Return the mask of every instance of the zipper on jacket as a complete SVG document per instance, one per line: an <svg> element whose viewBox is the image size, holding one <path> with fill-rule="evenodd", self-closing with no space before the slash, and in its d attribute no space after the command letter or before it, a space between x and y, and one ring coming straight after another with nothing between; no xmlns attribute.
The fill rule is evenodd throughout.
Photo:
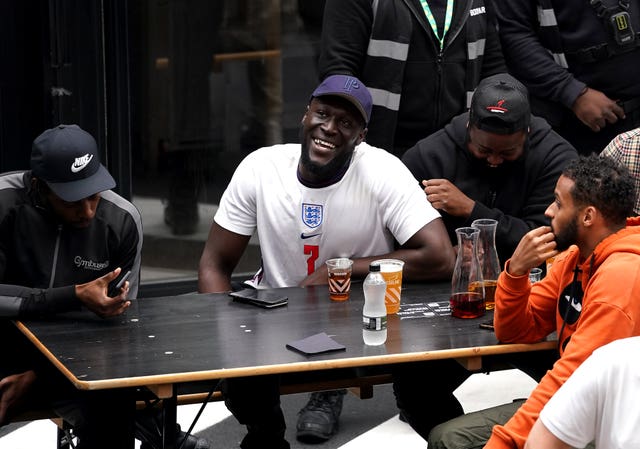
<svg viewBox="0 0 640 449"><path fill-rule="evenodd" d="M54 287L55 275L56 271L59 248L61 237L62 227L63 227L60 223L57 228L57 236L54 250L50 280L49 287L50 288Z"/></svg>
<svg viewBox="0 0 640 449"><path fill-rule="evenodd" d="M473 3L473 0L467 0L461 20L456 28L452 29L450 28L448 33L445 35L442 48L440 48L436 43L431 32L432 39L431 40L436 48L437 54L436 60L437 88L438 91L436 95L436 99L441 99L441 94L443 87L442 75L443 71L442 69L445 52L451 44L458 36L466 24L469 17L469 12ZM440 122L441 112L441 101L436 101L436 123Z"/></svg>
<svg viewBox="0 0 640 449"><path fill-rule="evenodd" d="M495 189L489 191L489 204L487 205L491 208L494 208L497 193Z"/></svg>
<svg viewBox="0 0 640 449"><path fill-rule="evenodd" d="M444 57L444 50L440 49L436 57L436 73L437 81L436 85L437 87L436 98L441 99L443 88L443 84L442 73L443 75L442 65ZM441 101L435 101L436 108L435 115L436 121L432 124L434 125L440 121L442 106Z"/></svg>
<svg viewBox="0 0 640 449"><path fill-rule="evenodd" d="M459 26L453 30L450 29L448 34L445 37L445 45L443 45L443 51L447 48L449 44L455 40L460 33L464 27L469 18L470 11L472 4L472 0L468 0L463 13L462 19Z"/></svg>

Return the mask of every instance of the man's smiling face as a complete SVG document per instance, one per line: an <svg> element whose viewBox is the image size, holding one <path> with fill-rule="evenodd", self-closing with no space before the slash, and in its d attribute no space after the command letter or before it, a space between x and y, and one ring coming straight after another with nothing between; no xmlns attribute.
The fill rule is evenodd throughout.
<svg viewBox="0 0 640 449"><path fill-rule="evenodd" d="M348 101L338 96L332 96L328 95L312 99L302 120L301 137L301 143L302 151L301 155L300 172L303 179L314 182L329 180L340 171L350 159L355 147L364 140L366 133L364 120L357 108Z"/></svg>

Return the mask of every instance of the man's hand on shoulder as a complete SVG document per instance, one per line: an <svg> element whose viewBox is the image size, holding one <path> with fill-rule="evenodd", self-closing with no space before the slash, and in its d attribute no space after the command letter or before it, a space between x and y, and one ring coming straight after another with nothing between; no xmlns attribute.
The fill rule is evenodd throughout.
<svg viewBox="0 0 640 449"><path fill-rule="evenodd" d="M75 286L76 297L90 310L102 318L120 315L130 306L130 301L126 300L129 288L129 281L125 282L118 295L113 297L108 297L108 291L109 283L117 278L121 271L120 267L115 270L99 278L84 284L79 284Z"/></svg>

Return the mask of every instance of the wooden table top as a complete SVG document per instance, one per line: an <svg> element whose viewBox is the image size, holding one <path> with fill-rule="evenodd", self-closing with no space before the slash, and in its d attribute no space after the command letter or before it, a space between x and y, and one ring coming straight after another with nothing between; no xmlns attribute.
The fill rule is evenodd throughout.
<svg viewBox="0 0 640 449"><path fill-rule="evenodd" d="M119 318L101 319L89 312L70 313L47 319L16 322L21 331L80 389L94 389L160 385L251 375L298 372L447 358L478 358L484 355L551 349L556 345L551 341L534 344L499 344L493 332L479 328L479 323L492 318L491 312L479 319L460 319L449 316L428 316L435 302L448 302L450 283L403 285L401 314L388 316L388 339L383 346L368 346L363 343L361 323L363 300L362 283L353 283L350 300L343 302L330 301L326 286L276 289L290 298L287 306L274 309L264 309L234 302L227 294L197 294L133 300L130 309ZM347 349L343 351L307 356L286 348L286 344L324 331Z"/></svg>

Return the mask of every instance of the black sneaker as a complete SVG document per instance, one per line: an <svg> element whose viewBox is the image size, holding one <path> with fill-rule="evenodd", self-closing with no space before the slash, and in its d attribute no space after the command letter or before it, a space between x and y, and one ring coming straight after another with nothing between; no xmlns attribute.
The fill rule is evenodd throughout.
<svg viewBox="0 0 640 449"><path fill-rule="evenodd" d="M209 440L192 435L188 435L185 441L186 433L180 430L180 426L177 425L177 431L175 447L185 449L210 449L210 445ZM149 433L145 433L143 437L140 432L140 426L138 426L138 432L135 436L141 440L140 449L162 449L162 441L159 429L151 435Z"/></svg>
<svg viewBox="0 0 640 449"><path fill-rule="evenodd" d="M346 393L346 390L338 390L334 391L329 391L312 393L306 406L300 410L297 425L297 440L308 444L321 443L330 439L338 431L339 423L339 417L341 413L343 402L343 397Z"/></svg>
<svg viewBox="0 0 640 449"><path fill-rule="evenodd" d="M176 441L176 449L180 448L183 449L210 449L210 445L208 440L192 435L188 435L184 432L180 431L177 436ZM186 435L187 437L183 445L182 443Z"/></svg>

